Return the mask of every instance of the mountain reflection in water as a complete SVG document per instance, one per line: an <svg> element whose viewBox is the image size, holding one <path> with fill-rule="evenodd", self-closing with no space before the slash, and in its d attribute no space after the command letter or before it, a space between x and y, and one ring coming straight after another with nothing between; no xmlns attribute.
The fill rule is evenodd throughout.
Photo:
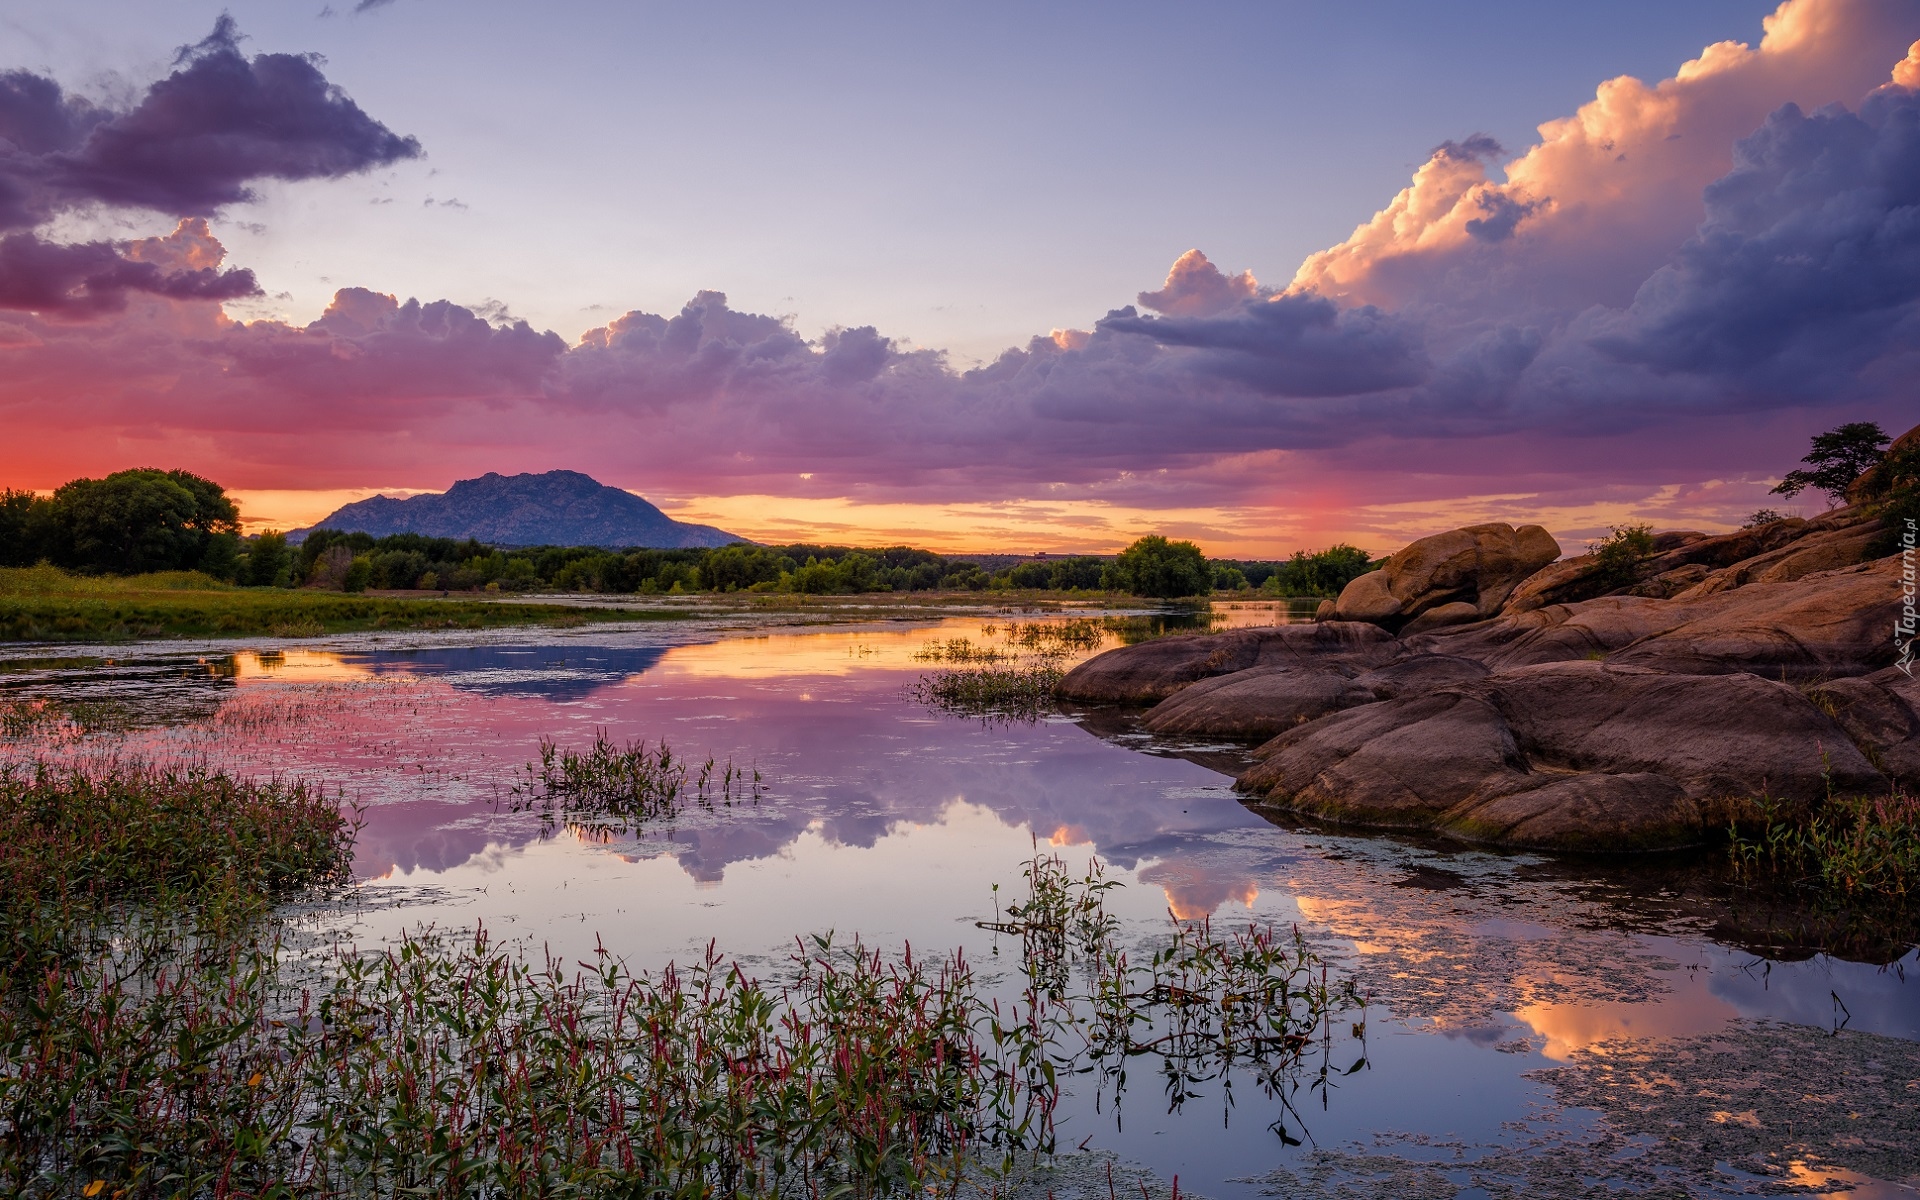
<svg viewBox="0 0 1920 1200"><path fill-rule="evenodd" d="M370 940L426 923L457 930L478 922L533 951L583 958L600 942L644 968L694 953L708 941L776 971L792 935L834 929L879 946L957 947L997 972L994 941L972 924L1018 893L1020 863L1039 846L1077 865L1097 854L1126 886L1111 894L1116 912L1143 939L1172 917L1295 924L1374 994L1364 1071L1342 1080L1310 1114L1308 1146L1292 1151L1265 1129L1274 1114L1250 1087L1236 1092L1237 1112L1210 1099L1173 1114L1144 1071L1119 1126L1112 1112L1067 1106L1067 1129L1211 1195L1257 1195L1252 1178L1330 1146L1372 1145L1384 1129L1465 1146L1509 1146L1563 1087L1549 1074L1634 1047L1760 1028L1791 1056L1796 1037L1867 1034L1909 1048L1920 1035L1920 965L1896 931L1836 927L1828 917L1736 893L1712 855L1612 863L1507 855L1268 818L1241 805L1229 787L1245 747L1155 742L1126 711L1061 712L1034 722L985 724L920 707L907 690L933 663L915 656L931 641L1005 639L1004 618L749 632L596 629L510 643L366 645L50 662L0 673L6 694L123 708L128 719L110 735L0 744L6 759L119 753L323 779L365 805L356 869L367 883L349 927ZM763 774L760 801L683 806L672 820L605 838L508 811L543 740L584 750L601 730L615 743L666 741L696 775L706 758ZM1837 1140L1821 1161L1847 1166Z"/></svg>

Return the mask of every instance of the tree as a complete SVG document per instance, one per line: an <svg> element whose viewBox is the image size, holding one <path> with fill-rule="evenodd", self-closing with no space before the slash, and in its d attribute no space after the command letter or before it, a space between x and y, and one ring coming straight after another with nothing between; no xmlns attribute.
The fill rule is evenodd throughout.
<svg viewBox="0 0 1920 1200"><path fill-rule="evenodd" d="M286 535L269 531L254 539L246 557L246 582L257 588L286 588L292 581L294 566L294 552L286 547Z"/></svg>
<svg viewBox="0 0 1920 1200"><path fill-rule="evenodd" d="M1836 502L1844 498L1848 488L1857 478L1880 462L1890 438L1874 422L1850 422L1812 438L1811 452L1801 460L1812 468L1789 471L1771 493L1792 497L1809 488L1826 492Z"/></svg>
<svg viewBox="0 0 1920 1200"><path fill-rule="evenodd" d="M1145 597L1169 599L1205 594L1212 590L1213 578L1210 567L1197 545L1189 541L1171 542L1161 535L1149 535L1139 539L1120 553L1104 573L1103 583L1110 588Z"/></svg>
<svg viewBox="0 0 1920 1200"><path fill-rule="evenodd" d="M131 469L96 479L76 479L57 489L51 501L49 555L61 565L94 572L127 574L208 568L230 575L238 539L238 511L219 485L181 470Z"/></svg>
<svg viewBox="0 0 1920 1200"><path fill-rule="evenodd" d="M765 547L743 544L736 544L709 551L700 564L700 574L707 587L715 591L744 590L756 584L778 580L782 570L780 557Z"/></svg>
<svg viewBox="0 0 1920 1200"><path fill-rule="evenodd" d="M1263 589L1277 595L1337 597L1351 580L1374 569L1375 565L1366 551L1341 542L1323 551L1300 550L1263 581Z"/></svg>
<svg viewBox="0 0 1920 1200"><path fill-rule="evenodd" d="M47 555L45 545L51 510L50 501L31 492L8 490L0 491L0 567L31 567Z"/></svg>

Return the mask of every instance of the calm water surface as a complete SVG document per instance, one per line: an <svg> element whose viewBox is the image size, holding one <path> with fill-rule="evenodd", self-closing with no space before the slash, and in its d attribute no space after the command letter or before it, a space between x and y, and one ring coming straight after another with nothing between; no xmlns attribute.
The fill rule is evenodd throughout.
<svg viewBox="0 0 1920 1200"><path fill-rule="evenodd" d="M1848 957L1780 950L1782 921L1714 888L1695 864L1569 864L1275 824L1237 803L1229 787L1239 748L1157 745L1111 711L993 725L925 709L907 696L928 641L1004 637L1005 622L974 616L922 622L745 629L696 624L446 639L365 638L294 644L124 647L0 663L0 683L14 696L54 696L115 715L86 737L0 741L3 758L129 754L327 780L366 806L357 860L364 901L344 925L363 945L423 926L488 929L527 947L580 958L601 942L640 968L697 955L708 943L776 972L794 935L831 929L885 947L962 948L991 975L1005 978L1018 954L978 929L1038 845L1078 866L1096 854L1126 886L1109 895L1133 939L1152 941L1174 917L1295 924L1371 993L1364 1042L1338 1024L1332 1065L1365 1064L1324 1093L1298 1093L1291 1116L1247 1081L1170 1111L1150 1070L1138 1073L1118 1109L1077 1096L1062 1111L1061 1143L1107 1150L1206 1195L1586 1195L1658 1185L1677 1195L1735 1195L1781 1188L1868 1197L1917 1194L1900 1182L1920 1177L1920 959L1869 937ZM542 828L502 806L543 739L583 747L599 731L762 772L764 796L609 842ZM1714 1131L1713 1150L1687 1157L1661 1147L1672 1129ZM1276 611L1256 604L1224 614L1234 624L1271 623ZM1283 1117L1294 1146L1269 1127Z"/></svg>

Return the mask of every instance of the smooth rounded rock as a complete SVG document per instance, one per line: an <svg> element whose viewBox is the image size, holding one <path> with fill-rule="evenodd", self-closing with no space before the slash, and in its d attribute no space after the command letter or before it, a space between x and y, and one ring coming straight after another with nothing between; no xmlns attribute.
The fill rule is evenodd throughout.
<svg viewBox="0 0 1920 1200"><path fill-rule="evenodd" d="M1194 683L1156 706L1145 720L1146 729L1161 735L1192 735L1261 740L1331 712L1379 700L1373 689L1352 679L1352 672L1326 667L1273 667L1257 668Z"/></svg>
<svg viewBox="0 0 1920 1200"><path fill-rule="evenodd" d="M1059 689L1062 698L1086 702L1153 704L1200 680L1262 666L1299 666L1347 663L1359 670L1381 664L1397 655L1397 642L1383 630L1371 624L1335 621L1239 630L1219 634L1165 637L1107 651L1083 662L1067 674Z"/></svg>
<svg viewBox="0 0 1920 1200"><path fill-rule="evenodd" d="M1254 752L1261 762L1241 776L1236 787L1276 806L1358 824L1433 830L1465 840L1560 850L1645 850L1692 844L1735 818L1755 816L1762 802L1804 807L1834 788L1866 792L1888 783L1827 716L1793 688L1746 674L1684 675L1584 661L1528 667L1435 691L1339 712L1281 734Z"/></svg>

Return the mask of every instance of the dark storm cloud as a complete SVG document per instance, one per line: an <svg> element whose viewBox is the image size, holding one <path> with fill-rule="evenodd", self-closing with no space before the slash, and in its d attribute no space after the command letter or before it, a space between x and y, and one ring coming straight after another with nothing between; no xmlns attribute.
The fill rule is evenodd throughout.
<svg viewBox="0 0 1920 1200"><path fill-rule="evenodd" d="M1773 393L1823 394L1849 388L1853 375L1886 355L1920 351L1920 93L1890 86L1869 97L1857 114L1835 107L1807 114L1791 104L1773 113L1761 129L1738 144L1734 170L1705 190L1706 219L1697 235L1641 287L1628 311L1592 342L1616 360L1664 372L1715 376Z"/></svg>
<svg viewBox="0 0 1920 1200"><path fill-rule="evenodd" d="M1448 140L1444 141L1430 152L1430 157L1440 157L1463 161L1483 161L1500 157L1505 153L1503 146L1494 137L1481 133L1475 133L1460 141Z"/></svg>
<svg viewBox="0 0 1920 1200"><path fill-rule="evenodd" d="M1371 305L1345 309L1314 295L1287 295L1243 304L1228 314L1211 318L1141 317L1129 309L1100 321L1098 331L1143 336L1163 346L1201 351L1191 365L1202 371L1237 380L1267 394L1299 397L1346 396L1417 384L1426 376L1428 365L1418 328Z"/></svg>
<svg viewBox="0 0 1920 1200"><path fill-rule="evenodd" d="M172 74L153 84L134 108L113 113L63 93L55 81L17 70L0 79L0 228L29 228L66 209L93 203L151 209L177 216L203 215L253 197L250 184L263 179L296 180L335 178L420 155L420 145L371 118L322 74L315 56L283 54L242 55L231 17L222 16L207 39L182 50Z"/></svg>
<svg viewBox="0 0 1920 1200"><path fill-rule="evenodd" d="M1534 210L1534 205L1521 203L1502 193L1487 191L1479 195L1478 206L1487 215L1466 220L1464 228L1471 237L1484 242L1499 242L1510 238L1521 221Z"/></svg>

